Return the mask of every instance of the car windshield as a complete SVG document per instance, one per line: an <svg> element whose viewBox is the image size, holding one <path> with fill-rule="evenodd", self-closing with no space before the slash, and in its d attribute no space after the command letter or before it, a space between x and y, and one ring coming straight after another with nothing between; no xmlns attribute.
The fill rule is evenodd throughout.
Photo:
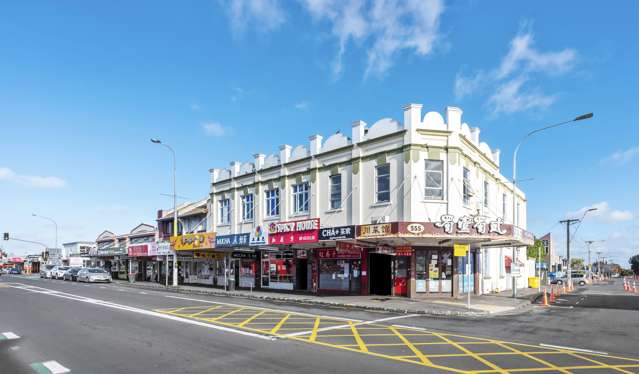
<svg viewBox="0 0 639 374"><path fill-rule="evenodd" d="M104 270L100 269L89 269L88 272L93 273L107 273Z"/></svg>

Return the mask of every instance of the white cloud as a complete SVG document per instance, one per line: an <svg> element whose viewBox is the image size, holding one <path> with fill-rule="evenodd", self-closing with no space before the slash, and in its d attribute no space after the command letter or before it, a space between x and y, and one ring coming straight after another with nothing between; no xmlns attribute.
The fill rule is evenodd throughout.
<svg viewBox="0 0 639 374"><path fill-rule="evenodd" d="M231 27L234 33L238 35L243 34L250 24L259 32L267 32L277 28L285 21L285 14L278 0L234 0L226 1L220 0L220 4L225 7L229 16Z"/></svg>
<svg viewBox="0 0 639 374"><path fill-rule="evenodd" d="M440 17L444 9L443 2L439 0L408 0L404 1L390 0L304 0L307 9L314 19L328 21L331 25L332 35L338 39L338 49L332 68L334 76L338 77L343 71L343 56L350 41L359 42L367 41L367 63L365 76L374 75L381 76L391 67L396 56L401 50L409 50L421 56L429 55L438 38L438 30Z"/></svg>
<svg viewBox="0 0 639 374"><path fill-rule="evenodd" d="M199 104L195 103L191 103L190 106L189 106L192 111L199 111L201 110L201 106Z"/></svg>
<svg viewBox="0 0 639 374"><path fill-rule="evenodd" d="M495 114L502 113L512 113L533 108L547 108L555 102L556 97L547 95L537 91L532 91L522 92L522 87L526 81L525 77L521 76L508 81L498 86L496 91L489 99L489 104Z"/></svg>
<svg viewBox="0 0 639 374"><path fill-rule="evenodd" d="M574 212L567 213L566 217L571 218L581 218L587 210L595 208L597 210L588 212L587 219L591 218L600 222L611 223L634 220L635 214L630 211L624 210L615 210L610 208L608 202L604 201L587 206L586 206Z"/></svg>
<svg viewBox="0 0 639 374"><path fill-rule="evenodd" d="M227 129L223 127L220 123L216 122L208 122L201 124L202 128L207 136L209 136L220 137L225 135L227 131Z"/></svg>
<svg viewBox="0 0 639 374"><path fill-rule="evenodd" d="M625 164L631 161L636 157L639 157L639 146L636 146L625 150L617 151L602 160L602 163L612 163L620 165Z"/></svg>
<svg viewBox="0 0 639 374"><path fill-rule="evenodd" d="M309 105L310 104L306 101L303 101L299 102L294 105L295 109L300 110L304 110L308 109Z"/></svg>
<svg viewBox="0 0 639 374"><path fill-rule="evenodd" d="M66 181L58 177L48 176L42 176L24 175L16 173L12 169L4 167L0 167L0 181L6 181L16 183L27 187L40 188L61 188L66 186Z"/></svg>
<svg viewBox="0 0 639 374"><path fill-rule="evenodd" d="M534 47L534 35L529 25L524 25L510 43L509 51L502 59L499 67L488 71L480 71L471 76L465 76L461 73L457 73L454 84L454 92L457 99L461 99L474 93L481 87L486 87L495 91L488 97L487 103L494 114L505 113L513 113L533 109L543 109L552 105L557 99L557 95L544 93L539 88L528 88L528 82L534 77L537 82L540 75L557 76L572 70L577 62L577 53L574 49L568 48L559 51L547 52L542 52Z"/></svg>

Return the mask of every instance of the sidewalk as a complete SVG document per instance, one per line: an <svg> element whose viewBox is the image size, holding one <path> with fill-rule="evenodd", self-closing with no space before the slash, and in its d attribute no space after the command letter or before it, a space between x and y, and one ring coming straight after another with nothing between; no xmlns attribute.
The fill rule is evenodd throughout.
<svg viewBox="0 0 639 374"><path fill-rule="evenodd" d="M532 308L532 301L537 295L537 291L533 289L525 289L519 290L517 299L512 299L510 291L494 294L478 296L471 296L471 309L466 309L466 298L454 299L447 297L438 298L434 297L424 300L417 300L400 297L380 296L319 296L304 294L290 294L275 292L253 291L238 290L234 291L226 291L214 288L183 285L168 288L161 284L150 282L140 282L130 283L126 281L114 280L113 283L121 286L152 290L165 291L185 294L236 297L257 300L295 303L309 305L325 306L401 313L422 314L447 317L475 317L506 314L522 313Z"/></svg>

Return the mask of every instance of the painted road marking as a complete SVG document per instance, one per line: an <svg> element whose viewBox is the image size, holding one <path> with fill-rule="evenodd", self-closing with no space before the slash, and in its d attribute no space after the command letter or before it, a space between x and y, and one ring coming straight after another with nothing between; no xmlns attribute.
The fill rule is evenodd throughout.
<svg viewBox="0 0 639 374"><path fill-rule="evenodd" d="M555 345L540 343L539 346L544 347L552 348L561 349L580 352L590 353L600 355L608 355L608 353L604 352L585 349L565 346Z"/></svg>
<svg viewBox="0 0 639 374"><path fill-rule="evenodd" d="M295 313L267 311L246 306L225 306L209 312L210 306L203 305L161 310L157 311L185 317L203 311L194 318L201 321L272 335L280 339L288 339L377 357L452 372L498 373L548 371L566 373L578 369L600 369L628 373L627 368L639 368L639 359L629 358L613 358L609 356L575 351L563 348L543 348L537 345L533 345L433 331L423 328L396 324L388 325L382 323L400 318L414 317L414 315L393 316L372 321L361 322L332 320L328 317L299 315Z"/></svg>
<svg viewBox="0 0 639 374"><path fill-rule="evenodd" d="M44 288L25 285L19 283L15 283L19 286L12 285L13 288L25 290L31 292L49 295L62 298L93 304L115 309L166 319L222 331L229 332L265 340L273 341L273 337L227 327L196 321L181 317L147 310L110 302L62 292L54 291Z"/></svg>
<svg viewBox="0 0 639 374"><path fill-rule="evenodd" d="M69 373L71 370L65 367L56 361L45 361L47 362L35 363L29 365L39 374L58 374Z"/></svg>
<svg viewBox="0 0 639 374"><path fill-rule="evenodd" d="M12 332L4 332L0 334L0 340L13 340L21 338L19 336Z"/></svg>

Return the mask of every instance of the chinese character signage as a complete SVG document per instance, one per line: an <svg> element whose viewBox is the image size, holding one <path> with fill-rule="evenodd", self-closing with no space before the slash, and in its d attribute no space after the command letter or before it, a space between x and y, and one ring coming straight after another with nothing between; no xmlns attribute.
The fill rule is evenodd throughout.
<svg viewBox="0 0 639 374"><path fill-rule="evenodd" d="M360 225L358 228L357 238L367 238L389 236L392 234L397 233L396 227L393 227L393 224L389 223L380 224Z"/></svg>
<svg viewBox="0 0 639 374"><path fill-rule="evenodd" d="M209 248L213 248L215 244L215 233L209 232L207 233L201 233L187 234L176 236L170 237L171 245L176 251L187 250L193 250Z"/></svg>
<svg viewBox="0 0 639 374"><path fill-rule="evenodd" d="M398 256L412 256L413 254L413 248L410 246L397 246L399 247L395 247L395 255Z"/></svg>
<svg viewBox="0 0 639 374"><path fill-rule="evenodd" d="M250 234L249 241L249 245L252 246L258 246L267 245L268 241L267 240L268 233L266 232L265 227L261 225L257 225Z"/></svg>
<svg viewBox="0 0 639 374"><path fill-rule="evenodd" d="M143 244L137 244L128 246L127 249L128 256L132 257L157 256L157 247L156 243L145 243Z"/></svg>
<svg viewBox="0 0 639 374"><path fill-rule="evenodd" d="M440 221L433 223L435 227L440 229L447 234L464 234L487 235L503 235L508 234L501 216L492 221L487 221L486 217L480 215L472 216L462 216L456 219L454 215L448 214L440 216Z"/></svg>
<svg viewBox="0 0 639 374"><path fill-rule="evenodd" d="M356 247L348 249L337 248L322 248L317 250L318 258L323 259L361 259L361 250Z"/></svg>
<svg viewBox="0 0 639 374"><path fill-rule="evenodd" d="M241 233L243 234L222 235L216 236L215 241L215 248L221 248L242 247L246 247L249 245L249 241L250 233Z"/></svg>
<svg viewBox="0 0 639 374"><path fill-rule="evenodd" d="M355 239L355 226L350 226L341 226L337 227L325 228L320 229L319 240L326 240L349 239Z"/></svg>
<svg viewBox="0 0 639 374"><path fill-rule="evenodd" d="M318 241L319 235L319 227L320 223L319 218L305 220L288 222L271 223L269 226L269 233L268 242L272 245L281 245L307 243L314 243Z"/></svg>

